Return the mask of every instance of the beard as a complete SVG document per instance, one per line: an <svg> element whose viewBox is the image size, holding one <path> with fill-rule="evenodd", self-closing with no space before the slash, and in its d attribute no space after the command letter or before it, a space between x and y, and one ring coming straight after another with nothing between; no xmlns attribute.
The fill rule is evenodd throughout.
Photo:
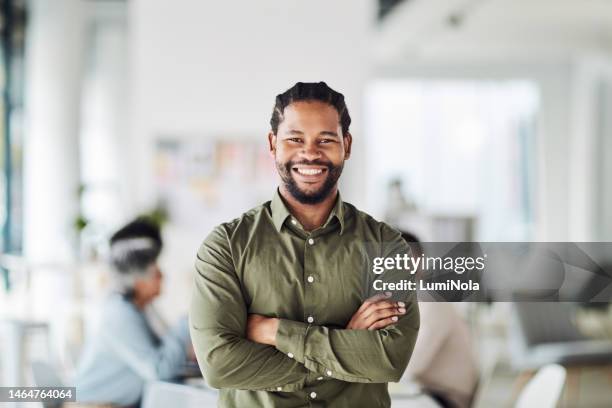
<svg viewBox="0 0 612 408"><path fill-rule="evenodd" d="M312 161L303 160L298 162L294 161L290 161L286 163L282 163L276 162L277 169L283 183L289 193L299 202L303 204L319 204L327 198L334 188L343 170L343 163L336 167L333 163L318 160ZM298 185L293 176L292 169L295 165L312 165L323 166L327 168L327 176L321 187L314 191L308 192L301 189Z"/></svg>

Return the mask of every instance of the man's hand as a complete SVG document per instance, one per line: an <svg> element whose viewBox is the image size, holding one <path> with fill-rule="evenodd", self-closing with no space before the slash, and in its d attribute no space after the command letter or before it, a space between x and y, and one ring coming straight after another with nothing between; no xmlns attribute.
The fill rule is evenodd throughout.
<svg viewBox="0 0 612 408"><path fill-rule="evenodd" d="M250 314L248 317L246 334L248 340L255 342L272 346L276 346L276 333L278 329L279 319L275 318L270 318L256 314Z"/></svg>
<svg viewBox="0 0 612 408"><path fill-rule="evenodd" d="M397 322L399 316L406 313L405 302L397 302L390 300L391 292L376 295L364 301L362 305L352 317L346 328L349 329L364 329L373 330L380 329Z"/></svg>

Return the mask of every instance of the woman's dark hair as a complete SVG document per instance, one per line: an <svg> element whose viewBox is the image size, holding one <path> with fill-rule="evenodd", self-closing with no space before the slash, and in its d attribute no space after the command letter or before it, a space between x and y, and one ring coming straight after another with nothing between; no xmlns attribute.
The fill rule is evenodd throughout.
<svg viewBox="0 0 612 408"><path fill-rule="evenodd" d="M156 261L161 251L163 244L159 228L154 224L144 219L136 219L123 227L114 234L110 240L110 247L111 263L118 273L127 274L143 272L148 266Z"/></svg>
<svg viewBox="0 0 612 408"><path fill-rule="evenodd" d="M309 83L298 82L291 88L277 96L270 122L271 128L274 134L277 134L278 128L284 117L284 111L287 106L294 102L301 101L320 101L328 104L334 107L338 112L343 135L349 132L349 127L351 123L351 119L342 94L329 87L325 82Z"/></svg>
<svg viewBox="0 0 612 408"><path fill-rule="evenodd" d="M152 239L161 249L163 246L160 229L156 224L143 217L139 217L124 226L113 234L110 239L110 244L111 246L116 242L123 239L146 237Z"/></svg>

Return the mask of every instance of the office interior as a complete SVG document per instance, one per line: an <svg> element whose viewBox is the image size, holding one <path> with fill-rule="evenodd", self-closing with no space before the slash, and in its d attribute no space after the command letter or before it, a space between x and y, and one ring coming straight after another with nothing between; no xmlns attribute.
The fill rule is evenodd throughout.
<svg viewBox="0 0 612 408"><path fill-rule="evenodd" d="M600 0L352 0L295 2L230 0L221 2L142 0L3 0L0 4L2 16L2 79L0 211L2 253L0 382L4 385L33 385L32 362L45 360L65 379L75 369L92 314L107 285L107 238L126 222L143 215L160 222L165 245L160 262L164 275L164 290L154 306L170 322L187 313L196 250L212 228L271 198L278 183L266 143L274 97L298 81L323 81L344 94L352 117L353 152L340 181L341 197L377 218L416 235L423 241L544 242L606 242L612 240L612 88L612 2ZM612 311L605 302L594 305L547 303L525 311L510 302L452 303L468 325L480 375L472 406L527 406L553 391L549 406L604 407L612 400ZM408 383L391 384L392 406L411 406ZM545 369L553 369L552 383L533 383Z"/></svg>

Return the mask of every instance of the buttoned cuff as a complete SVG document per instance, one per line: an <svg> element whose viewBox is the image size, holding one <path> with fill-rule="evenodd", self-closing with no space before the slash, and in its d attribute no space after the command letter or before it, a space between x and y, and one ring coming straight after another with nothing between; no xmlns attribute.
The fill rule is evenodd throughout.
<svg viewBox="0 0 612 408"><path fill-rule="evenodd" d="M290 357L303 364L304 360L305 339L309 325L305 323L284 319L280 319L276 335L276 348Z"/></svg>

